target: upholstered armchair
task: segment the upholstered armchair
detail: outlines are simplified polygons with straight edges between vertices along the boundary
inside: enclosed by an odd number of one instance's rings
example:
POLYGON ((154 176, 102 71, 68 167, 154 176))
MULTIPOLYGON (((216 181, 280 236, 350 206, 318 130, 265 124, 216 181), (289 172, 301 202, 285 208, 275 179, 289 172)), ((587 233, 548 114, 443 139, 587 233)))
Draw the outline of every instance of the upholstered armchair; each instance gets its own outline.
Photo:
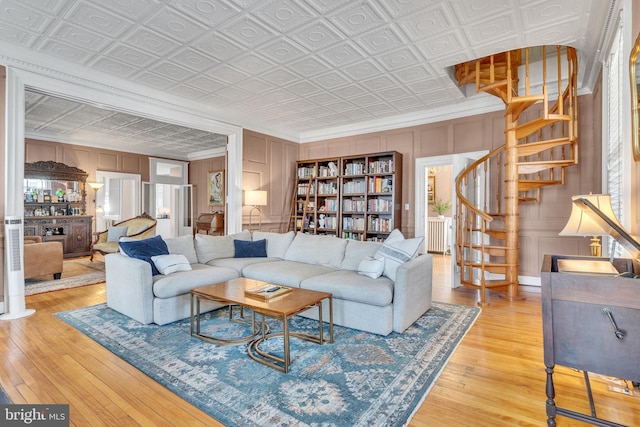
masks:
POLYGON ((155 236, 155 229, 157 224, 157 220, 144 213, 142 215, 119 222, 114 224, 107 230, 96 233, 96 237, 91 248, 90 260, 92 261, 95 252, 103 254, 115 253, 119 252, 119 241, 121 237, 125 237, 132 239, 140 240, 155 236))
POLYGON ((54 279, 60 279, 63 269, 63 245, 60 241, 43 242, 41 236, 24 236, 24 278, 29 279, 45 275, 52 274, 54 279))

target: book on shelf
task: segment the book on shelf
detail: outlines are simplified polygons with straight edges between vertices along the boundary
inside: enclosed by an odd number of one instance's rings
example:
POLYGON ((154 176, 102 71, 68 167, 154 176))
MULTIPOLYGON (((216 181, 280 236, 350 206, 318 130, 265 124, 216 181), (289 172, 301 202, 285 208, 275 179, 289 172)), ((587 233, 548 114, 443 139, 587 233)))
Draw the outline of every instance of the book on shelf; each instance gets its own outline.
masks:
POLYGON ((291 292, 291 288, 284 286, 268 284, 263 286, 258 287, 245 290, 245 296, 258 299, 264 301, 268 301, 273 298, 284 295, 291 292))

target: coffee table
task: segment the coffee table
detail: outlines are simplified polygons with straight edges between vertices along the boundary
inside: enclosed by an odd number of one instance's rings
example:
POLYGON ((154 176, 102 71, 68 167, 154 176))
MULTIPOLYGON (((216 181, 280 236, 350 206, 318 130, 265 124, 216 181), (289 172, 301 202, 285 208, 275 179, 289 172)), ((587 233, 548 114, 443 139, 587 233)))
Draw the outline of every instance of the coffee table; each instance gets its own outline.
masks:
POLYGON ((222 345, 241 342, 248 342, 247 352, 253 360, 281 371, 287 373, 291 362, 290 357, 290 338, 295 337, 323 345, 324 342, 333 343, 333 322, 332 293, 295 288, 291 288, 291 292, 265 301, 245 296, 245 290, 266 286, 268 283, 256 280, 244 278, 237 278, 231 280, 191 290, 191 335, 212 343, 222 345), (232 320, 232 309, 234 305, 240 307, 242 321, 249 321, 243 317, 243 311, 246 307, 251 310, 251 334, 243 337, 235 338, 223 338, 206 335, 201 332, 200 302, 204 300, 219 302, 230 305, 230 320, 232 320), (294 331, 290 331, 288 319, 314 307, 318 307, 319 313, 318 320, 319 326, 317 335, 294 331), (261 350, 258 346, 266 340, 278 336, 283 336, 283 358, 261 350), (322 313, 322 303, 327 298, 329 303, 329 334, 326 340, 324 335, 322 313), (270 332, 265 321, 265 316, 280 320, 282 324, 282 331, 270 332), (260 322, 256 322, 257 313, 263 318, 260 322))

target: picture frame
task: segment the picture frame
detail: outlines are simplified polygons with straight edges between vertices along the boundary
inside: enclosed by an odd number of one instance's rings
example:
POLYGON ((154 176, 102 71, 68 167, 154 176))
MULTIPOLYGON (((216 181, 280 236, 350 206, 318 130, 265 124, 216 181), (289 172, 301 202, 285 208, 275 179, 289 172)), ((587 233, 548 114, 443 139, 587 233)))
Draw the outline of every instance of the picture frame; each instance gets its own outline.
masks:
POLYGON ((435 201, 436 197, 435 176, 428 176, 427 189, 427 200, 429 204, 433 204, 435 201))
POLYGON ((208 172, 208 206, 225 206, 225 191, 224 170, 216 170, 208 172))

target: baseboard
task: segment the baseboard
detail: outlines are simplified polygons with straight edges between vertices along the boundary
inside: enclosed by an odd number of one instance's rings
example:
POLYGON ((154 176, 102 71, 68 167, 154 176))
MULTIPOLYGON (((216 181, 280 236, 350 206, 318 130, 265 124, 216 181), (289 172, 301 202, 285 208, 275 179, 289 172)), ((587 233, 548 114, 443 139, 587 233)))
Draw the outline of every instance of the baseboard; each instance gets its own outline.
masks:
MULTIPOLYGON (((520 290, 528 292, 539 293, 541 292, 541 277, 525 276, 520 276, 519 274, 518 279, 520 287, 520 290)), ((489 279, 500 279, 504 276, 497 274, 490 274, 486 277, 489 279)))

